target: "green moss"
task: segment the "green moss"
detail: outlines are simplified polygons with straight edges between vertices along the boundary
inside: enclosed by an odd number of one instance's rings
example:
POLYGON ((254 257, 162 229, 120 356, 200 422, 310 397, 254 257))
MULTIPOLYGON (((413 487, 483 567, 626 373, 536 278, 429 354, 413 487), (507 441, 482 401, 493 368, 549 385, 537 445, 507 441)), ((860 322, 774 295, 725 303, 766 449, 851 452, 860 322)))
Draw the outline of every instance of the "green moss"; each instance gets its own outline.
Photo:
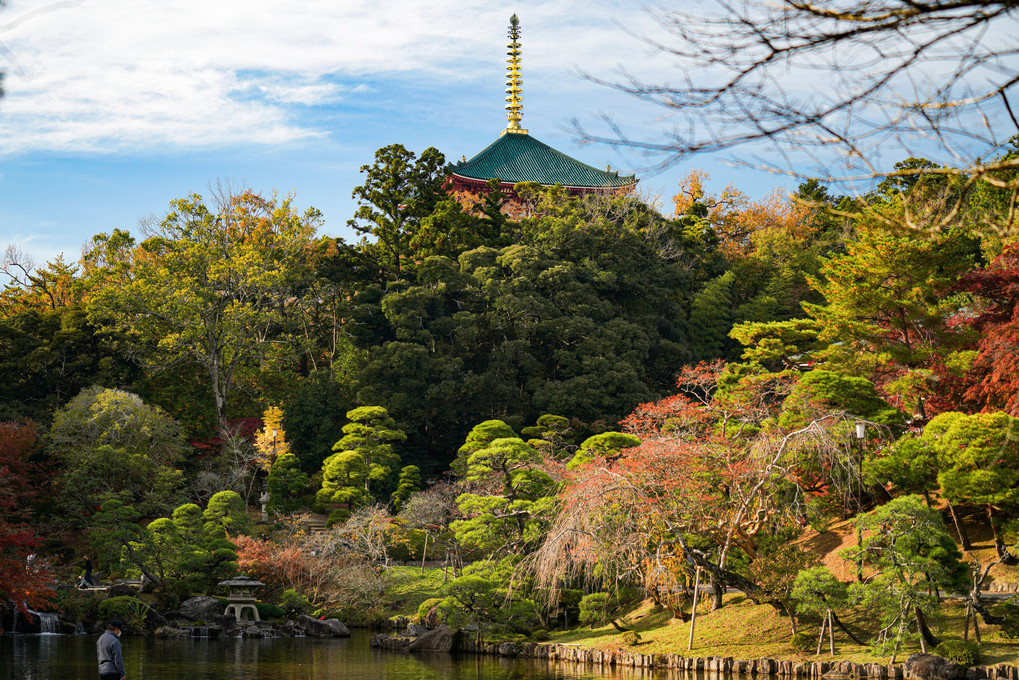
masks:
POLYGON ((443 598, 429 598, 420 604, 417 611, 417 619, 419 623, 423 622, 431 609, 442 602, 443 598))
POLYGON ((963 640, 946 640, 938 645, 934 650, 935 654, 965 666, 973 666, 979 663, 981 658, 981 653, 980 646, 974 642, 963 640))

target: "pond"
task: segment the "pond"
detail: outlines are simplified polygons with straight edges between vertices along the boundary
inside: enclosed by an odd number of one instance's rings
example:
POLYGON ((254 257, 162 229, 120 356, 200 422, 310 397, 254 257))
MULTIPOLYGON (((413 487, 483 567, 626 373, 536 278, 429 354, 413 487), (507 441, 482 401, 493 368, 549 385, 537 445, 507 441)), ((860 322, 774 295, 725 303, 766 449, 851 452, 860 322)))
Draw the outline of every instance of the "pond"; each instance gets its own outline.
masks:
MULTIPOLYGON (((350 639, 322 640, 308 638, 252 639, 164 639, 137 637, 123 637, 125 662, 129 680, 520 680, 579 680, 598 679, 631 680, 650 679, 660 674, 638 669, 604 669, 529 659, 510 659, 488 656, 433 654, 407 654, 375 650, 368 647, 369 631, 354 630, 350 639)), ((0 635, 0 680, 96 680, 95 635, 71 635, 0 635)))

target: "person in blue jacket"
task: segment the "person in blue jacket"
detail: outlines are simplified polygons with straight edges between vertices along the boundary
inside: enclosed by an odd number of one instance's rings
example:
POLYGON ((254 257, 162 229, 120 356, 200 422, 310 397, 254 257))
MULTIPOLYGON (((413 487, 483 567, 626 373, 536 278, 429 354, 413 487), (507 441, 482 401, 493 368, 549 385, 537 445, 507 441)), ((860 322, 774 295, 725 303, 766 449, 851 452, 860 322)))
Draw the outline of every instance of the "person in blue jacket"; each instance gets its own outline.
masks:
POLYGON ((119 639, 123 628, 123 623, 118 619, 113 619, 108 622, 107 630, 98 638, 96 646, 97 650, 99 674, 100 680, 126 680, 126 671, 123 660, 121 643, 119 639))

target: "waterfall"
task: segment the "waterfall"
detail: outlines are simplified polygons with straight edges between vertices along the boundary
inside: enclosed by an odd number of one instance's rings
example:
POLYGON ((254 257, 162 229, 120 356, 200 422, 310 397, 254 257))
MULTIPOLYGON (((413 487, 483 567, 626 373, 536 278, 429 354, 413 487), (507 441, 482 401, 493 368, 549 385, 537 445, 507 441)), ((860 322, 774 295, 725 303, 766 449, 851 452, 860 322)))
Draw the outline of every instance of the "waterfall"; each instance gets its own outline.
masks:
POLYGON ((55 613, 47 613, 35 612, 30 610, 31 614, 39 618, 39 629, 41 634, 56 634, 58 631, 59 615, 55 613))
POLYGON ((75 625, 74 635, 85 635, 86 633, 83 623, 79 621, 75 625))

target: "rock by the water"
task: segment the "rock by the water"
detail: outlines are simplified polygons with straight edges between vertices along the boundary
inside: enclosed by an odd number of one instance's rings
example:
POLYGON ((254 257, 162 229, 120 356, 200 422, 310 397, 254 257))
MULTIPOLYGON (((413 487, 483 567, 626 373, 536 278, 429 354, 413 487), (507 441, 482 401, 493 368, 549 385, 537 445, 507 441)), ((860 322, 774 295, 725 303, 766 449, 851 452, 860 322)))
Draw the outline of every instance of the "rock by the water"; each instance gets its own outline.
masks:
POLYGON ((429 629, 424 626, 417 624, 409 624, 406 629, 402 634, 403 635, 409 637, 418 637, 427 633, 429 629))
POLYGON ((516 643, 512 642, 503 642, 499 647, 499 653, 501 656, 512 657, 518 655, 518 649, 516 643))
POLYGON ((190 619, 177 610, 171 610, 163 614, 163 618, 171 625, 175 624, 190 623, 190 619))
POLYGON ((904 672, 905 678, 915 680, 954 680, 965 677, 965 668, 956 663, 939 656, 931 654, 918 654, 909 655, 904 664, 904 672))
POLYGON ((410 638, 402 637, 398 635, 388 635, 384 633, 377 633, 368 640, 368 646, 377 649, 385 649, 395 652, 403 652, 407 651, 407 647, 410 643, 410 638))
POLYGON ((222 615, 213 620, 220 628, 224 637, 229 637, 233 635, 239 626, 234 615, 222 615))
POLYGON ((181 638, 189 638, 191 634, 190 628, 183 628, 171 625, 169 626, 164 626, 158 627, 154 632, 155 637, 181 638))
POLYGON ((111 598, 124 596, 137 597, 138 593, 137 589, 131 586, 124 584, 116 584, 109 588, 107 596, 111 598))
POLYGON ((442 625, 418 637, 410 643, 407 647, 409 651, 434 652, 451 652, 461 633, 446 625, 442 625))
POLYGON ((178 610, 183 616, 192 621, 200 620, 210 623, 218 620, 223 614, 225 608, 216 598, 208 596, 197 596, 188 599, 181 603, 178 610))
POLYGON ((295 622, 295 626, 304 632, 306 635, 314 637, 350 637, 349 631, 344 624, 336 619, 319 620, 305 615, 300 615, 295 622))

